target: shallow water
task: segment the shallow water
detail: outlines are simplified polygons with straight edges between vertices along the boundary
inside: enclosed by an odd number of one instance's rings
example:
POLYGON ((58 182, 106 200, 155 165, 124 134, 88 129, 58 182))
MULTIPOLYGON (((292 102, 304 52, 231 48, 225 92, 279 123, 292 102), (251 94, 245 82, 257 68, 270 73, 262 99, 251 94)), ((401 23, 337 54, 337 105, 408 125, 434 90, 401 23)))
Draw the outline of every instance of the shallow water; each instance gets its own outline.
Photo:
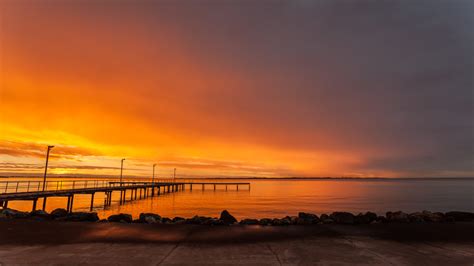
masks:
MULTIPOLYGON (((142 212, 151 212, 170 217, 180 216, 187 217, 198 215, 217 217, 224 208, 238 218, 253 217, 257 218, 270 217, 282 217, 288 215, 295 215, 301 211, 310 212, 319 214, 337 211, 347 211, 355 213, 369 211, 373 211, 383 215, 386 211, 401 210, 407 212, 426 210, 437 211, 449 211, 453 210, 468 211, 474 211, 473 203, 474 179, 444 179, 438 180, 434 179, 412 180, 401 179, 389 180, 357 180, 233 180, 229 182, 251 182, 251 190, 241 187, 237 192, 233 186, 229 186, 226 192, 224 186, 219 186, 215 192, 209 184, 203 192, 200 185, 194 185, 191 192, 187 186, 186 191, 181 191, 129 202, 123 205, 118 205, 119 192, 114 192, 112 205, 104 209, 104 193, 96 193, 94 203, 94 210, 102 217, 121 212, 132 214, 135 218, 142 212)), ((91 196, 87 195, 76 195, 74 202, 74 211, 89 211, 91 196)), ((48 198, 46 210, 50 211, 56 208, 66 208, 67 198, 48 198)), ((32 206, 31 201, 10 201, 9 208, 31 211, 32 206)), ((39 199, 37 207, 41 209, 42 203, 39 199)))

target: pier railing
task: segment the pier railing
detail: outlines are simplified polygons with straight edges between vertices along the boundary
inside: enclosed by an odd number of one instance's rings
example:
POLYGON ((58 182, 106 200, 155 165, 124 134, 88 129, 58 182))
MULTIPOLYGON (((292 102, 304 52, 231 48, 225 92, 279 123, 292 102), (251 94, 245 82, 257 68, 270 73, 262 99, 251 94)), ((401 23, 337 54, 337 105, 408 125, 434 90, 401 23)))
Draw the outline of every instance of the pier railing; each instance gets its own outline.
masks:
MULTIPOLYGON (((34 192, 43 191, 43 182, 44 184, 44 191, 49 191, 70 190, 92 188, 121 187, 133 186, 140 184, 151 184, 151 182, 139 181, 126 181, 122 182, 107 180, 74 180, 52 181, 46 181, 45 183, 42 181, 36 181, 27 180, 23 181, 0 181, 0 194, 16 193, 27 192, 34 192)), ((169 183, 173 182, 173 179, 155 179, 154 182, 157 183, 169 183)))

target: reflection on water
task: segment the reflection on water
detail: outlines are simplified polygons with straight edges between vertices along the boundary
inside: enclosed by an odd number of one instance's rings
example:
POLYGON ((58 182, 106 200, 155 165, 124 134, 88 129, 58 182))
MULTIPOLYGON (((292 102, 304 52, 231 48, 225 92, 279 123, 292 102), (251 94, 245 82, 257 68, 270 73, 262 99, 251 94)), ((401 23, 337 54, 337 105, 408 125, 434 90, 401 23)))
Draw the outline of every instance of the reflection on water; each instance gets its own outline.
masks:
MULTIPOLYGON (((355 213, 371 210, 381 214, 391 210, 402 210, 408 212, 424 210, 439 211, 457 210, 466 211, 474 211, 473 202, 474 180, 465 179, 441 180, 434 180, 281 180, 236 180, 251 183, 251 191, 243 189, 237 191, 229 186, 229 190, 225 192, 225 187, 219 187, 215 192, 210 186, 203 191, 200 186, 194 186, 192 191, 182 191, 129 202, 124 205, 118 205, 119 192, 114 192, 112 205, 104 210, 104 193, 95 193, 94 211, 98 212, 100 217, 106 217, 111 214, 120 212, 129 213, 136 217, 142 212, 152 212, 168 217, 191 217, 195 215, 218 216, 223 209, 227 209, 238 218, 253 217, 259 218, 268 217, 282 217, 288 215, 294 215, 300 211, 311 212, 319 214, 337 211, 349 211, 355 213)), ((90 201, 90 195, 76 195, 74 202, 74 211, 89 211, 90 201)), ((46 211, 50 211, 56 208, 65 208, 67 203, 66 198, 53 198, 48 198, 46 211)), ((31 201, 11 201, 8 207, 23 210, 31 210, 32 205, 31 201)), ((40 199, 38 206, 43 206, 40 199)))

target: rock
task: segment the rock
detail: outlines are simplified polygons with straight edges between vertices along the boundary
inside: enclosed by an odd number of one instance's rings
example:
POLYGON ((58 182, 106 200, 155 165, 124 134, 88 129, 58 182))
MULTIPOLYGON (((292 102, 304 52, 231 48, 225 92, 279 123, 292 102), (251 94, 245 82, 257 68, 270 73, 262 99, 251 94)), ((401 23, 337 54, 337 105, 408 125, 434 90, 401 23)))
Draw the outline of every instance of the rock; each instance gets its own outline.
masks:
POLYGON ((65 217, 66 222, 67 221, 88 222, 95 222, 99 220, 99 218, 96 212, 74 212, 69 214, 65 217))
POLYGON ((329 218, 324 218, 326 219, 322 219, 321 222, 324 224, 333 224, 335 221, 333 219, 329 218))
POLYGON ((240 224, 245 225, 258 225, 259 223, 260 222, 256 219, 244 219, 240 221, 240 224))
POLYGON ((226 223, 222 220, 215 218, 212 218, 204 220, 202 224, 205 225, 209 225, 213 226, 218 225, 226 225, 226 223))
POLYGON ((131 215, 129 214, 125 214, 122 213, 118 214, 109 216, 107 220, 110 222, 116 222, 127 223, 131 223, 133 220, 131 215))
POLYGON ((286 224, 283 222, 283 219, 274 218, 274 220, 273 218, 271 224, 275 226, 281 226, 286 224))
POLYGON ((143 223, 153 224, 157 223, 161 223, 161 216, 157 214, 149 213, 141 213, 139 217, 140 222, 143 223))
POLYGON ((442 222, 446 219, 444 219, 444 214, 439 212, 431 213, 433 212, 427 211, 426 210, 422 212, 424 220, 427 222, 433 222, 437 223, 438 222, 442 222))
POLYGON ((0 216, 10 219, 23 219, 31 217, 29 216, 31 215, 27 212, 24 212, 12 209, 7 208, 0 210, 0 216))
POLYGON ((299 211, 298 216, 297 224, 317 224, 320 220, 317 215, 308 213, 300 212, 299 211))
POLYGON ((283 225, 290 225, 292 224, 291 219, 289 216, 287 216, 281 219, 282 226, 283 225))
POLYGON ((172 222, 175 224, 184 224, 186 220, 185 218, 180 217, 176 217, 172 219, 172 222))
POLYGON ((386 217, 384 216, 377 216, 376 222, 381 223, 387 223, 388 221, 386 217))
POLYGON ((227 210, 223 210, 221 213, 220 218, 225 224, 232 224, 237 223, 237 221, 235 217, 230 214, 227 210))
POLYGON ((474 213, 468 212, 454 211, 449 212, 445 213, 445 217, 448 219, 453 220, 457 222, 470 222, 474 221, 474 213))
POLYGON ((106 219, 100 219, 100 220, 96 222, 100 223, 106 223, 109 221, 106 219))
POLYGON ((423 214, 419 212, 414 212, 416 213, 412 213, 408 215, 408 218, 409 222, 414 223, 424 223, 425 221, 424 216, 423 214))
POLYGON ((161 220, 162 223, 167 224, 172 224, 173 223, 171 219, 166 217, 162 217, 161 220))
POLYGON ((64 209, 60 208, 58 208, 54 210, 49 214, 54 218, 66 217, 68 215, 68 211, 64 209))
POLYGON ((186 219, 186 223, 189 224, 206 224, 208 220, 214 219, 210 217, 201 216, 197 216, 197 215, 192 218, 188 219, 186 219))
POLYGON ((357 224, 369 224, 376 220, 377 219, 377 215, 375 213, 371 212, 367 212, 364 214, 360 213, 356 216, 354 218, 354 222, 357 224))
POLYGON ((52 216, 46 212, 42 210, 34 210, 36 211, 32 211, 30 214, 31 217, 37 220, 47 220, 52 218, 52 216))
POLYGON ((297 224, 298 218, 297 216, 287 216, 286 219, 287 217, 290 221, 291 226, 292 225, 296 225, 297 224))
POLYGON ((330 218, 329 215, 325 214, 321 214, 320 219, 321 220, 329 219, 330 218))
POLYGON ((262 225, 266 226, 267 225, 271 225, 272 223, 272 219, 266 218, 261 219, 259 220, 259 224, 262 225))
POLYGON ((333 212, 330 216, 331 219, 334 220, 335 223, 344 224, 354 224, 355 220, 355 216, 353 214, 346 212, 333 212))
POLYGON ((408 214, 405 213, 401 211, 398 211, 394 212, 388 212, 386 213, 386 217, 389 222, 407 223, 409 222, 408 214))
POLYGON ((296 220, 296 225, 309 225, 313 223, 311 220, 304 219, 297 217, 296 220))

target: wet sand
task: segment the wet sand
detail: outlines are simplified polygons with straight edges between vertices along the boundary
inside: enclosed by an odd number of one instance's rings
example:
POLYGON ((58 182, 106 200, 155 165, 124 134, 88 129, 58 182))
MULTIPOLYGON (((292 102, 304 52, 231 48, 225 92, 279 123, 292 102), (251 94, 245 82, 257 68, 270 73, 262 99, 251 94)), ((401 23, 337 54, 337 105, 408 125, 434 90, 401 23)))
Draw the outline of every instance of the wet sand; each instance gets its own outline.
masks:
POLYGON ((0 265, 72 265, 83 264, 106 265, 210 265, 214 264, 229 265, 368 265, 474 265, 474 223, 410 224, 383 224, 348 226, 338 225, 288 226, 284 227, 240 226, 163 225, 57 222, 41 222, 25 220, 0 221, 0 265))

